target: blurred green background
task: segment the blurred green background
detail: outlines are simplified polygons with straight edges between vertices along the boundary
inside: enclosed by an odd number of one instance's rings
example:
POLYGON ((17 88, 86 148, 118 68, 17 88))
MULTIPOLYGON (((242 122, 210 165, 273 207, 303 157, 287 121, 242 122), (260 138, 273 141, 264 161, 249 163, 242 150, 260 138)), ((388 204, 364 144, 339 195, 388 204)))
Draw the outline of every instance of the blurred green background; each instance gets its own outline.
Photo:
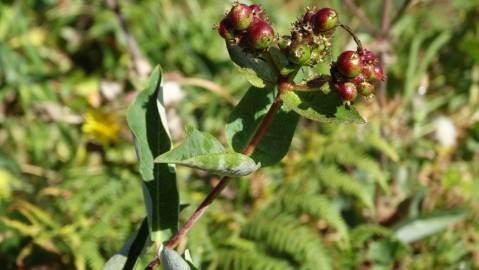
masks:
MULTIPOLYGON (((387 71, 387 81, 374 100, 358 101, 358 110, 368 119, 368 124, 359 126, 323 124, 302 120, 289 153, 279 165, 261 170, 252 176, 233 181, 180 246, 180 251, 188 250, 195 264, 207 269, 479 269, 479 0, 299 1, 259 1, 268 12, 277 33, 287 34, 291 23, 310 5, 333 7, 339 11, 341 20, 356 31, 367 48, 381 54, 387 71)), ((238 74, 228 56, 223 41, 213 28, 232 3, 209 0, 121 0, 119 14, 113 7, 116 1, 56 0, 0 1, 0 264, 3 269, 100 269, 139 226, 145 213, 132 138, 126 125, 125 111, 134 96, 144 85, 146 76, 152 65, 160 64, 166 74, 165 87, 170 127, 175 144, 181 141, 186 123, 212 133, 224 141, 223 127, 230 111, 250 85, 238 74)), ((219 179, 190 169, 178 168, 182 203, 192 204, 180 214, 183 221, 219 179)), ((354 45, 347 34, 338 32, 334 40, 333 57, 354 45)), ((138 267, 143 267, 155 253, 149 250, 138 267)))

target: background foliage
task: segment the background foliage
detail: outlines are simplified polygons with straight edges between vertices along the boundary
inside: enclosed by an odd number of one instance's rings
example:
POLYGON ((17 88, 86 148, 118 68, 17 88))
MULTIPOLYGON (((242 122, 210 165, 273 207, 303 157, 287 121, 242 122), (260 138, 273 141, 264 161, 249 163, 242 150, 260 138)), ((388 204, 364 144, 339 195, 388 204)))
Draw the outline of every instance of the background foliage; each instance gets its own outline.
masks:
MULTIPOLYGON (((356 29, 368 49, 385 51, 385 62, 389 71, 385 98, 360 102, 357 109, 369 122, 365 125, 318 124, 301 119, 291 149, 280 165, 269 167, 248 177, 234 181, 180 246, 180 250, 188 249, 195 264, 204 269, 319 269, 407 269, 479 269, 479 263, 479 88, 479 2, 475 0, 439 1, 415 0, 401 17, 396 20, 388 36, 372 35, 344 1, 314 1, 319 6, 332 6, 340 12, 341 19, 356 29)), ((145 81, 135 68, 126 36, 115 13, 102 1, 60 0, 28 0, 0 2, 0 264, 12 269, 99 269, 140 226, 145 215, 139 174, 131 135, 126 124, 126 108, 145 81)), ((175 144, 183 138, 186 124, 214 134, 224 143, 227 139, 223 130, 233 106, 249 88, 248 82, 236 72, 222 40, 212 28, 231 3, 206 0, 148 0, 144 1, 121 1, 121 12, 148 63, 161 65, 166 74, 165 94, 172 138, 175 144)), ((190 169, 177 168, 182 203, 192 204, 181 212, 180 219, 185 220, 218 179, 190 169)), ((278 1, 261 1, 279 33, 286 33, 292 21, 310 1, 278 1)), ((380 29, 382 1, 358 2, 376 28, 380 29)), ((346 34, 336 39, 333 55, 354 45, 346 34)), ((402 7, 403 1, 392 1, 393 14, 402 7)), ((143 264, 152 257, 152 250, 144 257, 143 264)))

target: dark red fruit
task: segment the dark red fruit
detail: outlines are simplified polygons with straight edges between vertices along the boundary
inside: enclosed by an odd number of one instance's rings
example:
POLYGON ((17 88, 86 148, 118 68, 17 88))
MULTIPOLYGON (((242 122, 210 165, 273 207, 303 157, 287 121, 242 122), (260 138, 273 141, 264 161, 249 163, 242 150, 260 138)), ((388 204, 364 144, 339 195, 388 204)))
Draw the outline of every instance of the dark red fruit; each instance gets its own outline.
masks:
POLYGON ((366 81, 366 80, 365 76, 361 73, 359 75, 355 77, 351 80, 354 84, 359 85, 364 82, 366 81))
POLYGON ((313 23, 312 21, 315 14, 313 11, 309 10, 304 14, 303 19, 303 24, 313 23))
POLYGON ((244 4, 237 4, 232 7, 232 8, 229 14, 234 29, 239 30, 244 30, 248 28, 252 22, 253 20, 253 13, 250 7, 244 4))
POLYGON ((377 65, 372 66, 371 73, 371 80, 375 81, 379 81, 383 80, 384 76, 384 73, 382 68, 379 64, 375 64, 377 65))
POLYGON ((249 6, 249 7, 254 16, 264 19, 266 15, 264 10, 260 5, 256 4, 253 4, 249 6))
POLYGON ((375 89, 373 84, 366 82, 364 82, 358 85, 358 92, 362 95, 367 97, 371 95, 373 93, 375 89))
POLYGON ((350 78, 354 78, 360 74, 362 70, 362 66, 359 55, 356 52, 352 51, 344 51, 338 58, 336 64, 338 68, 339 72, 340 72, 345 76, 350 78))
POLYGON ((360 55, 361 61, 366 64, 366 63, 371 64, 375 63, 377 60, 377 56, 372 52, 368 50, 364 49, 362 55, 360 55))
POLYGON ((247 31, 248 35, 248 40, 252 47, 256 49, 265 49, 269 47, 273 41, 275 36, 274 31, 268 23, 263 20, 259 18, 255 18, 253 22, 247 31))
POLYGON ((234 31, 231 21, 229 18, 224 18, 220 23, 218 29, 218 33, 226 40, 232 40, 235 38, 234 31))
POLYGON ((316 12, 316 13, 311 20, 312 20, 313 27, 315 31, 320 32, 325 32, 330 30, 336 27, 338 23, 338 16, 337 12, 333 9, 329 8, 323 8, 316 12))
POLYGON ((335 84, 335 87, 338 91, 340 95, 344 100, 351 101, 355 99, 357 95, 357 90, 356 86, 352 83, 351 82, 348 82, 344 83, 339 83, 335 84))
POLYGON ((373 66, 368 64, 369 65, 363 65, 361 73, 361 75, 363 75, 366 81, 368 81, 372 80, 372 70, 373 66))

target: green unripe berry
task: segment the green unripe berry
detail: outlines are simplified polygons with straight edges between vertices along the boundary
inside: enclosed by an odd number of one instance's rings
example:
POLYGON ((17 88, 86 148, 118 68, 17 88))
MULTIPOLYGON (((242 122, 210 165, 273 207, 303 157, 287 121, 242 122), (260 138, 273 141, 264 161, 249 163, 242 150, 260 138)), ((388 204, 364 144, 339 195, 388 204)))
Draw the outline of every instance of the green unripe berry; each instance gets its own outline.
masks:
POLYGON ((291 46, 292 40, 290 36, 282 36, 278 41, 278 45, 281 50, 285 50, 291 46))
POLYGON ((308 61, 310 59, 311 55, 311 48, 309 45, 302 43, 298 43, 300 44, 294 44, 289 48, 288 53, 288 57, 289 61, 293 63, 298 65, 302 65, 308 61))
POLYGON ((373 84, 366 82, 364 82, 358 85, 358 92, 363 96, 367 97, 371 95, 374 92, 375 88, 373 84))

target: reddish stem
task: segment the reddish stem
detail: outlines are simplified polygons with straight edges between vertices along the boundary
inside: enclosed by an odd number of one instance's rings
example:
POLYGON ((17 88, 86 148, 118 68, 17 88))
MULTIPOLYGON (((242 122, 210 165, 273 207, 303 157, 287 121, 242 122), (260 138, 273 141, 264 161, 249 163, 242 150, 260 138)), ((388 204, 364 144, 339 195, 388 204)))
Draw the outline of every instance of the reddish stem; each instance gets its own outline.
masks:
MULTIPOLYGON (((181 240, 185 237, 192 227, 200 218, 207 209, 210 204, 214 201, 231 180, 229 176, 224 176, 198 207, 192 215, 183 225, 173 238, 167 243, 166 247, 171 249, 177 246, 181 240)), ((242 153, 248 156, 252 154, 255 148, 262 138, 273 121, 275 116, 281 107, 282 103, 281 96, 285 90, 279 87, 279 91, 267 113, 260 124, 253 137, 242 153)), ((160 257, 157 255, 148 265, 144 270, 149 270, 153 269, 160 264, 160 257)))
POLYGON ((260 141, 273 121, 276 114, 279 110, 282 104, 282 101, 280 97, 282 92, 281 90, 280 90, 269 110, 263 119, 255 134, 248 145, 246 147, 243 152, 244 155, 250 156, 253 152, 257 145, 260 141))

